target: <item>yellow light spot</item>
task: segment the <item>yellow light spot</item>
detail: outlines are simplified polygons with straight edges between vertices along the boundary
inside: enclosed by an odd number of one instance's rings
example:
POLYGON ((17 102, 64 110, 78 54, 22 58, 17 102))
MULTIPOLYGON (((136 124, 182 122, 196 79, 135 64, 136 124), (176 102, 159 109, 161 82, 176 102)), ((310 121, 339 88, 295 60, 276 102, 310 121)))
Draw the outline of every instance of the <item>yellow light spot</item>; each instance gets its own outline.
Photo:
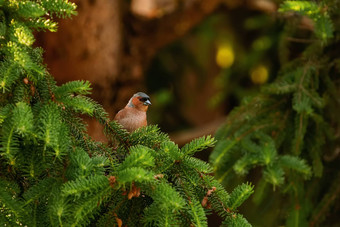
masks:
POLYGON ((292 6, 292 10, 299 11, 301 10, 301 7, 298 5, 294 5, 296 6, 292 6))
POLYGON ((60 154, 60 150, 61 149, 57 148, 55 150, 55 156, 59 158, 60 154))
POLYGON ((62 207, 58 207, 57 211, 57 215, 60 217, 63 213, 63 208, 62 207))
POLYGON ((234 53, 232 47, 228 44, 224 44, 220 46, 219 45, 216 56, 216 61, 219 66, 223 68, 228 68, 233 64, 234 60, 234 53))
POLYGON ((252 69, 250 74, 252 82, 255 84, 264 84, 268 79, 268 70, 265 66, 261 65, 260 65, 252 69))
POLYGON ((33 179, 35 175, 34 169, 31 169, 30 171, 30 175, 33 179))

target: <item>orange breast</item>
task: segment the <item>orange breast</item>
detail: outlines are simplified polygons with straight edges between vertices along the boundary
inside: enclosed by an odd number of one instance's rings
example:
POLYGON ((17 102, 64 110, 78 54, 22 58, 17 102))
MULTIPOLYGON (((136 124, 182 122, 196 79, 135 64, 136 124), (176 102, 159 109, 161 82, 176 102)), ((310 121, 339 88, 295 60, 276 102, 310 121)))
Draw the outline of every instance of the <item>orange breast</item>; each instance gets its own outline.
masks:
POLYGON ((141 111, 134 108, 129 107, 125 107, 124 109, 118 112, 114 119, 115 120, 117 120, 127 131, 131 132, 139 128, 147 125, 146 111, 141 111))

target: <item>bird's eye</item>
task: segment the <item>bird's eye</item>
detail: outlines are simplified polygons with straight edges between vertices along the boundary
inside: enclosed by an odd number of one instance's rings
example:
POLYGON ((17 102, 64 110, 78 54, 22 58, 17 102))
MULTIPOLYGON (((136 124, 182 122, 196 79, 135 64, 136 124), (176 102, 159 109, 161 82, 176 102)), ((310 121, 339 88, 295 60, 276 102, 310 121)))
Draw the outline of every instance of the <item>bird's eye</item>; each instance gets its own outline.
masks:
POLYGON ((144 97, 139 99, 141 102, 144 102, 148 100, 149 99, 144 97))

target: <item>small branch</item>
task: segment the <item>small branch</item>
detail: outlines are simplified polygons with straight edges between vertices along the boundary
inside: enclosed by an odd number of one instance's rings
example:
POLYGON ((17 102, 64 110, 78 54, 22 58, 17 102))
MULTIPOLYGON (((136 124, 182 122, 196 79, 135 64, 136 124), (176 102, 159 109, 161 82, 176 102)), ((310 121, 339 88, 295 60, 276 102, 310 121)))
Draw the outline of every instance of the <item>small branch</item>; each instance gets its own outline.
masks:
POLYGON ((339 181, 335 181, 331 187, 332 193, 328 194, 327 193, 323 199, 322 198, 321 204, 323 204, 318 212, 312 217, 310 222, 309 225, 311 227, 315 226, 320 223, 320 219, 324 218, 326 214, 328 209, 330 209, 331 205, 333 205, 337 198, 339 197, 340 193, 340 188, 339 181))
POLYGON ((316 40, 305 39, 290 37, 285 38, 289 41, 299 43, 312 43, 318 41, 316 40))

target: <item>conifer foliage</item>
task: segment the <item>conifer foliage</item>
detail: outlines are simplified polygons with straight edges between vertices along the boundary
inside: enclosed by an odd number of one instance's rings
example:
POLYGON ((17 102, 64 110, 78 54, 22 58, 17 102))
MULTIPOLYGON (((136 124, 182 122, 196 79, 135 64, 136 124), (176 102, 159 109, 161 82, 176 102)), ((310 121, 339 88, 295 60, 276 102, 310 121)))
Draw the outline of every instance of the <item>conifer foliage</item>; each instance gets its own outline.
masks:
POLYGON ((75 14, 76 5, 65 0, 1 0, 0 5, 0 89, 0 221, 0 225, 13 226, 142 226, 207 226, 207 215, 214 211, 220 215, 227 226, 251 226, 236 210, 253 192, 253 187, 249 184, 241 184, 230 195, 212 175, 213 170, 209 164, 193 157, 194 153, 215 145, 215 139, 209 136, 195 140, 180 148, 155 126, 144 127, 130 134, 116 122, 110 120, 101 106, 86 96, 91 91, 90 84, 84 81, 74 81, 58 86, 42 64, 42 49, 31 47, 34 41, 33 30, 56 30, 57 24, 53 21, 54 17, 69 17, 75 14), (86 125, 80 117, 81 114, 93 117, 104 126, 106 135, 112 142, 112 146, 92 140, 86 132, 86 125))
POLYGON ((286 226, 311 226, 320 224, 336 200, 339 196, 338 177, 339 168, 334 168, 331 158, 324 158, 328 156, 336 157, 337 138, 336 133, 339 129, 339 117, 335 115, 339 110, 339 85, 338 81, 339 71, 339 37, 340 8, 339 1, 333 0, 326 1, 283 1, 279 10, 280 15, 286 20, 285 28, 278 53, 281 60, 281 69, 274 81, 264 86, 259 94, 253 97, 245 99, 242 105, 232 111, 225 125, 221 127, 216 135, 218 142, 210 158, 219 182, 226 185, 233 177, 247 174, 252 170, 257 173, 261 170, 261 176, 256 185, 253 200, 258 210, 266 206, 262 212, 267 214, 262 225, 274 226, 286 224, 286 226), (300 23, 308 21, 313 32, 301 30, 300 23), (292 41, 303 47, 303 51, 298 53, 292 47, 292 41), (276 197, 276 202, 268 204, 268 199, 276 197), (273 219, 273 223, 269 224, 268 219, 273 219), (285 193, 279 196, 277 192, 285 193))

